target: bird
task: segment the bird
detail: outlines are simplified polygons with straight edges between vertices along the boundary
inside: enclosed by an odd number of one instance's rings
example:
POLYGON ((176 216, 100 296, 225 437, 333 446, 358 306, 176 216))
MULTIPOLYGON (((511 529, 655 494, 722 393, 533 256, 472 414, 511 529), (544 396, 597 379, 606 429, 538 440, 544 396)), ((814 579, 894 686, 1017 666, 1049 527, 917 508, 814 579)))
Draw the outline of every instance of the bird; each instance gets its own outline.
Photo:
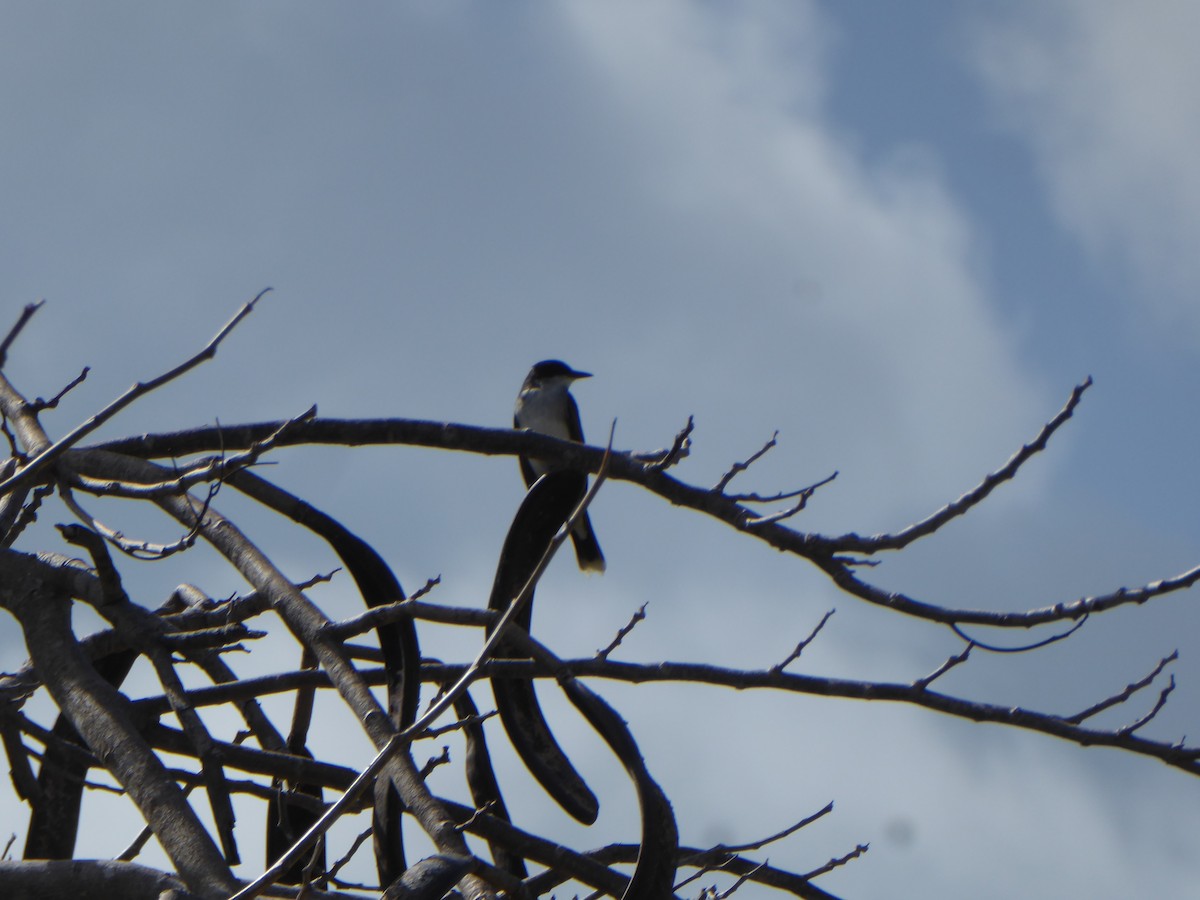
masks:
MULTIPOLYGON (((584 441, 578 406, 569 391, 572 382, 593 376, 589 373, 574 370, 562 361, 551 359, 536 363, 530 370, 518 394, 514 411, 514 427, 580 443, 584 441)), ((605 559, 593 531, 589 517, 585 511, 574 524, 571 535, 580 569, 588 573, 603 573, 606 567, 605 559)), ((520 456, 519 460, 521 473, 528 488, 551 468, 543 461, 520 456)))

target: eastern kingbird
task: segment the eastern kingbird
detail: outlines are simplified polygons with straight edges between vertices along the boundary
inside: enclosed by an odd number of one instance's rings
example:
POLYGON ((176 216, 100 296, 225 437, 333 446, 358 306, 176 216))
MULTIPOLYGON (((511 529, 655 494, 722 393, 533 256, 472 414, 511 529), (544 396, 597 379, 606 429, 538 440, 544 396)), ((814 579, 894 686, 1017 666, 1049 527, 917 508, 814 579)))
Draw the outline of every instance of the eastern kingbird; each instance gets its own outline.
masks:
MULTIPOLYGON (((584 442, 578 407, 568 389, 575 380, 591 377, 590 373, 575 371, 559 360, 545 360, 534 365, 527 376, 517 397, 514 414, 514 427, 529 430, 580 443, 584 442)), ((586 511, 575 523, 571 534, 580 568, 587 572, 604 572, 605 562, 586 511)), ((550 469, 543 461, 522 456, 518 459, 527 488, 550 469)))

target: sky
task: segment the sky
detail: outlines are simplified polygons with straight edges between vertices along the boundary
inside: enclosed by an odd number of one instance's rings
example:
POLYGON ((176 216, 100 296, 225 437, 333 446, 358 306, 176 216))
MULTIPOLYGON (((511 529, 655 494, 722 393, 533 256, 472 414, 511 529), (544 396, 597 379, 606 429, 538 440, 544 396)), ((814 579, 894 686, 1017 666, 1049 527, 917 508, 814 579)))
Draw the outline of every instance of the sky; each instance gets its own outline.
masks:
MULTIPOLYGON (((47 301, 12 349, 5 374, 29 396, 52 396, 87 364, 90 376, 43 420, 59 436, 132 384, 194 354, 243 302, 270 285, 273 291, 202 369, 140 401, 102 429, 102 436, 288 417, 316 403, 322 416, 427 418, 503 427, 530 363, 556 357, 596 375, 576 388, 588 436, 632 451, 662 447, 695 415, 694 451, 675 474, 703 486, 779 432, 779 445, 734 485, 767 493, 838 474, 794 525, 817 532, 897 530, 961 494, 1031 438, 1088 375, 1096 379, 1074 418, 1018 478, 966 518, 873 569, 874 583, 951 606, 1020 610, 1153 581, 1200 564, 1194 403, 1200 360, 1200 66, 1193 47, 1200 9, 1183 1, 1047 0, 1008 3, 408 3, 8 4, 0 31, 0 322, 39 298, 47 301)), ((768 851, 772 863, 805 872, 868 842, 868 854, 818 882, 839 897, 1188 896, 1197 881, 1197 782, 1156 762, 883 704, 597 683, 632 725, 692 844, 749 842, 835 801, 834 813, 768 851)), ((645 602, 647 614, 617 658, 773 665, 833 607, 838 611, 793 671, 911 682, 962 648, 953 636, 844 597, 802 563, 627 485, 602 489, 591 514, 610 566, 603 578, 584 578, 564 556, 540 588, 534 629, 563 656, 592 654, 645 602)), ((398 448, 280 452, 272 475, 376 544, 410 590, 437 574, 444 603, 483 604, 500 542, 523 492, 515 461, 398 448)), ((940 684, 965 696, 1067 714, 1118 691, 1177 647, 1176 692, 1145 734, 1165 740, 1200 733, 1200 619, 1190 592, 1094 619, 1072 639, 1035 654, 975 657, 940 684)), ((634 801, 619 769, 573 713, 543 690, 557 730, 606 801, 593 830, 570 827, 509 757, 498 760, 517 820, 591 846, 629 837, 634 801)), ((202 548, 169 563, 126 565, 128 584, 151 607, 186 579, 221 597, 245 588, 231 569, 202 548)), ((298 580, 331 566, 320 548, 223 491, 217 503, 298 580)), ((121 799, 103 799, 87 812, 81 854, 115 855, 136 833, 121 799)), ((171 541, 171 524, 126 505, 96 505, 123 531, 171 541)), ((48 508, 18 548, 64 550, 51 526, 70 513, 48 508)), ((18 668, 25 652, 13 620, 0 621, 0 671, 18 668)), ((312 594, 335 617, 356 612, 349 584, 337 582, 312 594)), ((0 787, 0 831, 23 834, 25 813, 7 786, 0 787)), ((462 659, 473 644, 430 629, 428 652, 462 659)), ((234 663, 246 671, 291 665, 262 653, 234 663)), ((1144 713, 1152 694, 1107 721, 1117 726, 1144 713)), ((361 767, 371 756, 365 737, 345 761, 361 767)))

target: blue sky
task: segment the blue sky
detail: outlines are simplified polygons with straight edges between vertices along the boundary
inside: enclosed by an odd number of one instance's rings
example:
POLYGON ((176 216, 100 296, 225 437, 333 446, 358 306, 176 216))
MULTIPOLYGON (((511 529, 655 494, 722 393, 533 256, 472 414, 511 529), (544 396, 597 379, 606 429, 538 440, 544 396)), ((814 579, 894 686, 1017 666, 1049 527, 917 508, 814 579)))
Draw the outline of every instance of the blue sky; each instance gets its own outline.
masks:
MULTIPOLYGON (((195 352, 240 303, 268 284, 276 289, 203 370, 138 404, 104 429, 107 435, 294 415, 315 402, 324 416, 407 416, 503 426, 528 365, 555 356, 597 375, 577 389, 588 434, 598 442, 616 417, 619 448, 659 448, 694 413, 697 447, 678 475, 705 484, 780 430, 780 445, 745 478, 746 489, 777 490, 841 472, 796 526, 820 531, 896 529, 960 494, 1032 436, 1089 373, 1097 383, 1050 451, 970 518, 878 568, 876 582, 950 605, 1022 609, 1166 577, 1199 563, 1193 406, 1200 349, 1200 179, 1194 159, 1200 108, 1192 40, 1200 15, 1190 3, 1059 0, 1003 4, 867 3, 259 4, 10 6, 0 30, 0 241, 8 315, 42 296, 48 302, 14 348, 6 374, 31 395, 50 396, 87 364, 93 373, 45 422, 60 435, 125 388, 195 352)), ((1197 783, 1158 764, 881 705, 601 686, 641 734, 692 843, 749 841, 835 800, 835 815, 770 852, 771 860, 804 871, 869 840, 870 854, 822 883, 848 897, 1060 897, 1184 896, 1196 881, 1197 783)), ((565 654, 594 652, 648 599, 650 616, 624 645, 625 657, 767 664, 783 657, 833 605, 839 610, 798 671, 911 681, 958 649, 952 637, 852 603, 798 563, 618 484, 599 496, 592 516, 610 562, 604 579, 584 579, 564 560, 539 596, 538 629, 565 654)), ((409 587, 441 573, 446 602, 482 603, 498 546, 521 490, 514 462, 381 449, 281 453, 277 477, 379 545, 409 587)), ((1194 597, 1183 594, 1111 616, 1036 657, 973 659, 944 688, 1051 711, 1074 711, 1125 686, 1178 646, 1177 691, 1148 734, 1197 734, 1200 700, 1194 597)), ((220 596, 242 588, 229 568, 201 549, 170 565, 142 566, 127 576, 151 606, 186 579, 220 596)), ((222 493, 222 505, 297 579, 324 561, 316 548, 222 493)), ((594 781, 625 790, 604 750, 564 710, 562 729, 594 781)), ((121 802, 103 801, 85 852, 116 854, 132 836, 108 826, 121 802)), ((623 837, 628 813, 615 801, 591 833, 566 831, 584 847, 623 837)), ((535 827, 562 827, 549 803, 519 789, 514 807, 535 827)), ((169 541, 168 523, 116 506, 115 526, 169 541)), ((0 626, 0 670, 18 667, 24 651, 11 624, 0 626)), ((337 615, 353 611, 346 584, 315 595, 337 615)), ((17 801, 0 790, 0 820, 24 827, 17 801)), ((53 544, 50 511, 22 549, 53 544)), ((439 635, 430 652, 467 652, 439 635)), ((366 764, 366 740, 346 761, 366 764)))

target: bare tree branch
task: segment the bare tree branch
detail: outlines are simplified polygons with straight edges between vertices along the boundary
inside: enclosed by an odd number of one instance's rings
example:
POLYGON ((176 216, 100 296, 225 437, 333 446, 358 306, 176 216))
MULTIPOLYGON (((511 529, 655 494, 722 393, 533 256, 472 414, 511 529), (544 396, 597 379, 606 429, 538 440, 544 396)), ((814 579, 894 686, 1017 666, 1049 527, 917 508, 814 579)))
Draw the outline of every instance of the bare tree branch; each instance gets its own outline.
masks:
POLYGON ((1074 388, 1066 404, 1040 431, 1034 440, 1017 451, 1001 468, 990 474, 977 486, 923 520, 893 534, 882 534, 864 538, 854 534, 848 534, 833 538, 831 542, 841 552, 877 553, 881 551, 901 549, 916 540, 934 533, 949 521, 964 514, 984 500, 999 485, 1015 477, 1018 471, 1031 457, 1044 450, 1051 436, 1072 416, 1084 393, 1094 383, 1090 376, 1074 388))
MULTIPOLYGON (((0 675, 0 734, 16 790, 35 807, 26 856, 44 846, 70 866, 0 863, 0 892, 31 877, 81 900, 90 896, 79 872, 133 897, 347 897, 335 877, 365 838, 340 840, 327 830, 340 816, 374 807, 383 897, 434 900, 454 888, 465 900, 533 899, 573 880, 598 896, 662 900, 712 874, 701 898, 733 897, 751 884, 800 897, 832 897, 812 881, 867 852, 865 844, 802 875, 749 857, 829 813, 833 804, 765 838, 735 846, 679 847, 674 811, 626 722, 595 690, 594 681, 693 684, 895 703, 1154 758, 1191 775, 1200 775, 1200 748, 1143 736, 1175 691, 1174 677, 1149 694, 1175 653, 1118 692, 1070 716, 992 703, 930 689, 976 650, 1026 653, 1075 634, 1090 615, 1186 589, 1200 579, 1200 567, 1137 588, 1010 612, 954 608, 888 589, 859 578, 887 551, 901 550, 975 508, 1023 467, 1075 413, 1090 377, 1029 443, 960 498, 900 531, 869 536, 809 534, 790 524, 836 473, 797 490, 727 494, 731 482, 777 445, 777 433, 749 458, 733 464, 711 489, 688 484, 665 471, 689 456, 694 422, 691 417, 667 450, 622 454, 576 443, 531 432, 399 419, 354 421, 316 419, 315 409, 281 422, 215 427, 82 446, 83 439, 139 398, 208 360, 263 294, 245 304, 199 353, 152 380, 138 383, 64 436, 52 441, 39 421, 89 370, 50 399, 30 402, 0 373, 0 414, 13 452, 0 469, 0 544, 11 546, 53 490, 87 526, 62 526, 64 539, 87 549, 94 570, 51 552, 35 557, 0 548, 0 605, 17 617, 32 659, 18 671, 0 675), (565 661, 530 634, 532 597, 547 564, 608 477, 629 482, 804 561, 856 599, 952 629, 967 645, 911 684, 832 678, 786 671, 827 625, 830 609, 782 662, 744 669, 672 661, 616 662, 609 657, 645 615, 644 604, 595 657, 565 661), (554 470, 531 488, 505 541, 487 610, 423 600, 437 578, 408 600, 379 552, 330 516, 250 473, 249 468, 276 447, 320 444, 416 446, 544 459, 554 470), (538 679, 552 681, 619 759, 632 783, 641 815, 639 840, 582 851, 513 824, 483 734, 491 712, 480 715, 467 689, 487 679, 511 748, 567 812, 584 822, 595 820, 599 802, 556 740, 533 686, 538 679), (212 502, 224 484, 321 535, 339 555, 369 611, 334 621, 212 502), (105 542, 141 558, 161 558, 200 539, 210 544, 254 590, 219 603, 188 584, 154 612, 131 599, 105 542), (71 860, 80 799, 91 789, 126 792, 171 860, 172 874, 123 863, 82 865, 71 860), (167 545, 131 540, 82 509, 80 492, 156 505, 181 524, 185 537, 167 545), (365 767, 312 757, 307 738, 320 721, 319 689, 361 724, 363 748, 376 754, 365 767), (233 794, 268 806, 268 867, 250 884, 235 880, 228 863, 236 858, 233 794), (469 805, 432 794, 424 779, 460 761, 444 747, 419 769, 413 742, 438 738, 461 732, 469 805), (418 622, 477 629, 468 662, 419 661, 418 622), (271 630, 296 642, 283 665, 269 659, 255 677, 241 677, 225 652, 271 630), (1008 647, 970 637, 979 627, 1022 628, 1062 622, 1051 637, 1008 647), (119 686, 136 656, 148 658, 162 693, 131 703, 119 686), (69 618, 73 600, 93 606, 113 627, 77 642, 69 618), (413 866, 405 861, 398 822, 403 810, 434 847, 413 866), (1126 725, 1105 728, 1087 724, 1136 697, 1148 708, 1126 725), (195 813, 189 791, 204 784, 224 856, 195 813), (272 721, 265 698, 287 694, 292 724, 285 737, 272 721), (42 686, 60 710, 52 728, 40 723, 40 705, 25 703, 42 686), (210 709, 233 705, 235 737, 214 728, 210 709), (176 666, 196 665, 213 683, 187 689, 176 666), (420 713, 422 682, 438 685, 435 699, 420 713), (472 852, 466 836, 486 842, 491 862, 472 852), (164 754, 197 761, 166 767, 164 754), (389 687, 386 705, 371 690, 382 683, 389 687), (759 515, 763 503, 785 504, 780 511, 759 515)), ((0 344, 0 363, 37 308, 31 304, 0 344)))
MULTIPOLYGON (((835 538, 792 530, 771 517, 762 517, 729 497, 683 483, 624 454, 614 453, 609 466, 609 478, 633 482, 675 504, 709 515, 780 550, 809 560, 845 591, 864 600, 910 616, 945 623, 986 625, 1005 628, 1024 628, 1057 621, 1076 620, 1088 613, 1134 604, 1191 587, 1200 577, 1200 566, 1139 588, 1121 588, 1111 593, 1024 611, 1002 612, 949 608, 921 601, 898 592, 885 591, 861 581, 850 571, 863 561, 837 554, 874 552, 894 547, 850 534, 835 538)), ((604 458, 603 450, 530 432, 408 420, 317 420, 299 425, 280 445, 298 443, 358 445, 399 444, 489 454, 534 456, 594 473, 604 458)), ((211 451, 218 446, 243 447, 278 429, 279 423, 224 427, 220 433, 207 429, 132 438, 99 446, 139 456, 181 455, 211 451)), ((1077 387, 1066 407, 1010 463, 984 481, 985 485, 965 496, 973 498, 963 507, 952 503, 953 512, 931 520, 946 522, 977 504, 1016 469, 1041 448, 1072 413, 1089 381, 1077 387)), ((804 490, 810 493, 828 478, 804 490)), ((800 510, 785 510, 783 518, 800 510)))
POLYGON ((1174 651, 1162 659, 1148 675, 1137 681, 1128 684, 1124 690, 1074 715, 1065 717, 1065 721, 1075 724, 1079 724, 1110 708, 1125 702, 1137 692, 1148 686, 1170 664, 1178 660, 1178 651, 1174 651))
POLYGON ((782 672, 792 662, 799 658, 808 645, 813 641, 836 611, 835 609, 829 609, 822 617, 806 638, 802 639, 785 659, 772 667, 771 672, 782 672))
MULTIPOLYGON (((473 662, 453 686, 421 716, 405 729, 388 737, 373 760, 343 795, 287 854, 231 900, 248 900, 276 879, 283 870, 295 863, 300 853, 340 816, 346 805, 357 799, 383 769, 414 736, 422 732, 450 707, 459 694, 466 689, 481 664, 486 661, 506 635, 507 626, 520 611, 555 552, 567 538, 570 528, 583 513, 603 482, 605 473, 602 468, 589 491, 569 518, 520 592, 514 596, 507 611, 500 618, 493 632, 473 662)), ((455 842, 466 853, 462 840, 459 836, 455 842)), ((440 824, 434 823, 434 831, 442 832, 440 824)), ((436 840, 440 834, 430 834, 436 840)))
MULTIPOLYGON (((864 681, 784 673, 779 671, 734 669, 698 663, 666 662, 643 664, 588 658, 562 661, 561 672, 580 677, 608 678, 636 684, 655 682, 689 682, 740 689, 772 689, 811 695, 849 699, 905 703, 976 722, 989 722, 1057 737, 1084 746, 1106 746, 1155 758, 1193 775, 1200 775, 1200 748, 1140 738, 1131 732, 1144 723, 1114 731, 1084 727, 1067 717, 1034 711, 1021 707, 984 703, 928 690, 918 681, 910 684, 864 681)), ((484 665, 484 673, 492 678, 547 677, 553 673, 534 663, 494 660, 484 665)), ((431 665, 423 668, 423 676, 443 680, 462 670, 457 667, 431 665)))
POLYGON ((966 662, 971 651, 975 645, 972 641, 968 643, 961 653, 951 656, 933 672, 926 676, 919 678, 913 682, 914 687, 925 689, 934 681, 953 668, 966 662))
POLYGON ((44 299, 24 306, 21 314, 0 344, 0 369, 3 369, 7 362, 7 354, 12 345, 30 319, 45 303, 44 299))
POLYGON ((804 879, 814 879, 846 864, 851 861, 860 857, 869 850, 869 845, 865 844, 860 844, 852 851, 840 857, 832 859, 825 865, 802 876, 804 879))
POLYGON ((662 471, 673 466, 689 455, 691 443, 690 437, 694 429, 694 418, 689 416, 685 427, 676 434, 671 447, 661 451, 654 451, 634 455, 634 458, 644 462, 648 469, 654 471, 662 471))
POLYGON ((124 393, 65 436, 49 446, 37 448, 36 455, 16 473, 0 483, 0 496, 31 485, 40 471, 65 452, 137 399, 174 379, 215 356, 218 346, 237 324, 251 312, 256 304, 271 288, 266 288, 243 306, 200 352, 167 372, 145 382, 137 382, 124 393))
MULTIPOLYGON (((154 829, 159 841, 186 883, 201 894, 227 892, 233 888, 233 877, 219 851, 151 748, 144 742, 129 714, 128 701, 99 676, 84 659, 70 629, 68 601, 39 579, 41 573, 30 567, 21 572, 18 565, 18 578, 0 581, 0 603, 20 620, 31 656, 59 708, 68 715, 79 734, 98 757, 105 759, 110 772, 117 778, 154 829)), ((3 565, 12 566, 21 558, 11 554, 0 557, 3 565)))
POLYGON ((40 397, 36 398, 31 405, 35 413, 39 413, 45 410, 56 408, 60 401, 72 390, 83 382, 90 372, 90 367, 84 366, 79 375, 73 379, 49 400, 46 400, 40 397))
POLYGON ((711 490, 716 493, 722 493, 735 476, 747 470, 750 466, 777 445, 779 433, 777 429, 771 438, 757 451, 744 461, 734 463, 730 469, 723 475, 711 490))
POLYGON ((640 622, 646 618, 646 613, 647 603, 643 603, 639 608, 632 616, 627 624, 620 629, 615 637, 605 648, 597 651, 597 659, 606 659, 621 644, 624 639, 636 626, 640 622))

